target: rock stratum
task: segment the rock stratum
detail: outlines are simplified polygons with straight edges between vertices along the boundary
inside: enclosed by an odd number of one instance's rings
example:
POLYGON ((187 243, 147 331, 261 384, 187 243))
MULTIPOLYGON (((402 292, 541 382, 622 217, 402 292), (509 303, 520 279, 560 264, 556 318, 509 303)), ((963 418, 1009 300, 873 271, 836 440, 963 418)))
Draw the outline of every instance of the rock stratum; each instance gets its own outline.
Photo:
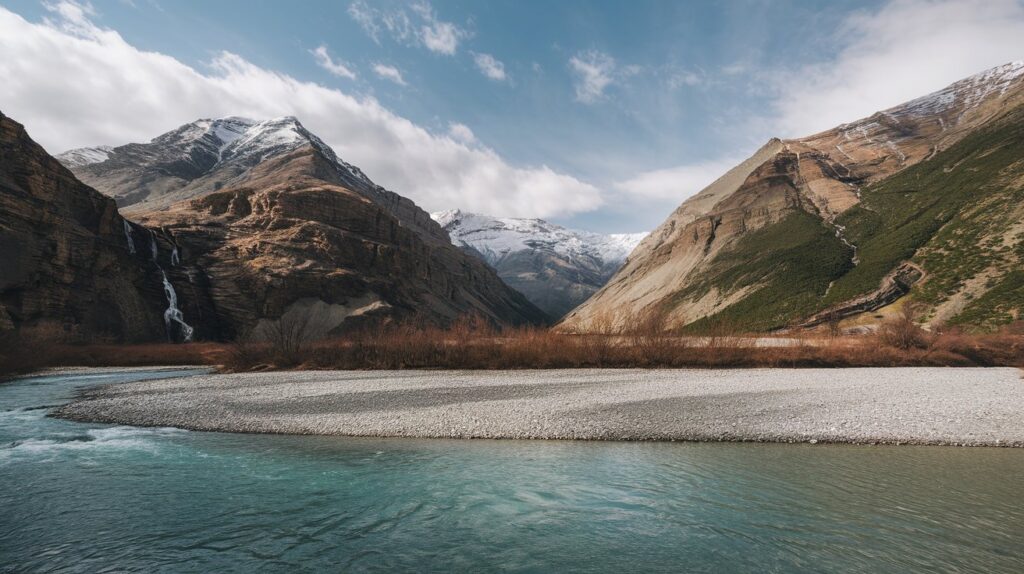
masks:
POLYGON ((126 249, 126 230, 140 231, 120 216, 113 201, 80 182, 62 165, 29 137, 23 126, 0 113, 0 290, 0 330, 38 330, 52 336, 136 341, 157 338, 164 332, 163 314, 167 306, 161 281, 144 259, 126 249))
POLYGON ((504 282, 518 291, 553 318, 560 318, 586 300, 606 283, 647 233, 621 234, 604 234, 568 229, 540 219, 501 218, 455 210, 449 210, 430 214, 448 233, 454 245, 478 257, 494 268, 504 282))
POLYGON ((655 317, 668 328, 698 330, 725 328, 765 331, 801 325, 810 326, 830 318, 854 318, 879 311, 906 295, 927 307, 927 320, 988 329, 1020 318, 1024 302, 1024 223, 1024 62, 1015 62, 972 76, 935 93, 806 138, 769 141, 751 157, 681 205, 637 247, 624 266, 600 291, 561 321, 562 330, 584 332, 608 325, 618 331, 640 318, 655 317))

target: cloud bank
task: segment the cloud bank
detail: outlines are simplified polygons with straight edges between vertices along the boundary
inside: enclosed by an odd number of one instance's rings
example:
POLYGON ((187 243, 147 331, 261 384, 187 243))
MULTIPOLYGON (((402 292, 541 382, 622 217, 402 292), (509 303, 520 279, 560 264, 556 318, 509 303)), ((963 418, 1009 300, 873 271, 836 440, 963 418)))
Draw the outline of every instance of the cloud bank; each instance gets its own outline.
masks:
POLYGON ((145 141, 196 118, 235 115, 263 118, 294 115, 331 145, 341 157, 361 167, 373 180, 408 197, 430 211, 456 206, 475 211, 525 217, 552 217, 597 209, 603 197, 594 186, 544 166, 525 168, 510 165, 494 151, 479 144, 467 145, 465 129, 437 135, 387 109, 374 98, 349 94, 254 65, 236 54, 219 52, 204 70, 195 69, 167 55, 137 49, 112 30, 96 25, 88 9, 68 1, 51 6, 52 17, 40 23, 29 22, 0 6, 0 108, 4 113, 25 124, 31 135, 51 152, 84 146, 145 141))
POLYGON ((802 67, 779 76, 775 126, 780 137, 802 137, 854 120, 943 88, 951 83, 989 68, 1024 58, 1024 3, 1019 0, 895 0, 872 12, 858 12, 846 19, 839 33, 841 49, 835 59, 802 67))

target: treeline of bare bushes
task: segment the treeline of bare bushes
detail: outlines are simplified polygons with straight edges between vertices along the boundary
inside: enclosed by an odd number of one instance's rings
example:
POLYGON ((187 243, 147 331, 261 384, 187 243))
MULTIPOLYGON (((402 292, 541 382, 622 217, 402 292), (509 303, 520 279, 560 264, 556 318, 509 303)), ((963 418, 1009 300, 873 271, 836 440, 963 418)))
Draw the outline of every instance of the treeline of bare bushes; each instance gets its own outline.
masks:
POLYGON ((411 320, 332 337, 316 314, 293 314, 265 323, 243 340, 231 344, 216 343, 123 345, 56 342, 46 333, 0 334, 0 377, 55 366, 140 366, 197 364, 216 365, 227 371, 287 369, 474 369, 852 367, 935 366, 1024 366, 1024 324, 1019 323, 990 334, 968 334, 955 329, 923 330, 917 323, 916 308, 908 304, 901 316, 888 320, 873 334, 840 336, 826 331, 777 337, 737 334, 723 325, 699 337, 670 333, 659 320, 633 321, 627 333, 567 334, 536 327, 498 329, 480 317, 464 317, 445 329, 411 320))
POLYGON ((253 338, 233 344, 226 355, 225 368, 237 371, 291 368, 324 369, 503 369, 586 368, 685 368, 956 366, 1024 366, 1024 328, 1017 324, 994 334, 967 334, 955 329, 927 331, 918 326, 918 308, 908 304, 901 315, 884 323, 875 334, 852 336, 806 333, 786 338, 736 334, 723 325, 702 336, 683 336, 669 332, 660 319, 632 320, 626 333, 610 334, 610 329, 598 334, 568 334, 540 328, 498 329, 479 317, 464 317, 445 329, 413 321, 377 327, 340 337, 327 337, 315 317, 293 316, 267 324, 253 338))

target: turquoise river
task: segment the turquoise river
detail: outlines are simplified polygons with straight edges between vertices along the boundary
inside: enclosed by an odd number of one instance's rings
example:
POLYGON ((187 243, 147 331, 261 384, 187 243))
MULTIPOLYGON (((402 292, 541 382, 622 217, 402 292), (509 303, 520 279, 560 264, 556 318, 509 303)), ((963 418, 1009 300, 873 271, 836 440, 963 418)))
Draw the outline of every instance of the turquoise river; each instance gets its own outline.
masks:
POLYGON ((70 399, 83 386, 180 375, 187 372, 124 371, 101 374, 38 376, 0 384, 0 572, 332 572, 336 571, 553 572, 1024 572, 1024 450, 990 448, 423 440, 218 434, 76 423, 46 417, 49 409, 70 399))

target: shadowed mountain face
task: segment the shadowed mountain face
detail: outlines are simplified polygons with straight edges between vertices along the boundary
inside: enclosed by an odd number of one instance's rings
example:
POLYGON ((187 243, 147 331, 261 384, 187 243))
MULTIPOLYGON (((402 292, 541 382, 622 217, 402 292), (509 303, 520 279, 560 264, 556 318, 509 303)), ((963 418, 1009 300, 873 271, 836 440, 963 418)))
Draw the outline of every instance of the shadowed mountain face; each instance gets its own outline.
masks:
POLYGON ((49 336, 126 341, 157 340, 165 337, 164 311, 168 307, 158 270, 149 263, 146 256, 129 250, 127 229, 138 235, 140 229, 127 224, 119 214, 113 201, 78 181, 71 173, 33 141, 21 125, 0 113, 0 287, 0 330, 40 331, 49 336))
POLYGON ((500 218, 453 210, 430 214, 447 231, 455 245, 482 259, 495 269, 504 282, 518 291, 553 318, 561 317, 590 297, 619 269, 631 251, 646 234, 601 234, 567 229, 539 219, 500 218))
POLYGON ((581 332, 609 322, 622 329, 631 319, 658 315, 669 327, 699 329, 722 325, 748 330, 769 330, 795 325, 811 325, 832 317, 851 317, 885 308, 908 293, 929 308, 929 320, 987 328, 1019 318, 1024 304, 1024 278, 1021 273, 1024 164, 1021 131, 1024 121, 1024 62, 1016 62, 972 76, 938 92, 857 121, 809 137, 785 141, 772 139, 749 159, 685 202, 642 242, 610 283, 562 320, 561 329, 581 332))
POLYGON ((133 219, 153 230, 157 245, 175 254, 175 266, 166 266, 169 282, 178 287, 180 309, 202 338, 230 339, 245 334, 265 320, 281 317, 314 317, 319 329, 338 332, 365 325, 407 318, 443 325, 465 314, 478 314, 504 326, 544 322, 548 318, 522 295, 506 286, 486 264, 452 246, 445 231, 411 201, 372 183, 359 169, 338 159, 332 150, 292 117, 260 122, 236 118, 197 121, 143 144, 131 144, 107 150, 74 150, 61 155, 77 174, 123 204, 133 219))

